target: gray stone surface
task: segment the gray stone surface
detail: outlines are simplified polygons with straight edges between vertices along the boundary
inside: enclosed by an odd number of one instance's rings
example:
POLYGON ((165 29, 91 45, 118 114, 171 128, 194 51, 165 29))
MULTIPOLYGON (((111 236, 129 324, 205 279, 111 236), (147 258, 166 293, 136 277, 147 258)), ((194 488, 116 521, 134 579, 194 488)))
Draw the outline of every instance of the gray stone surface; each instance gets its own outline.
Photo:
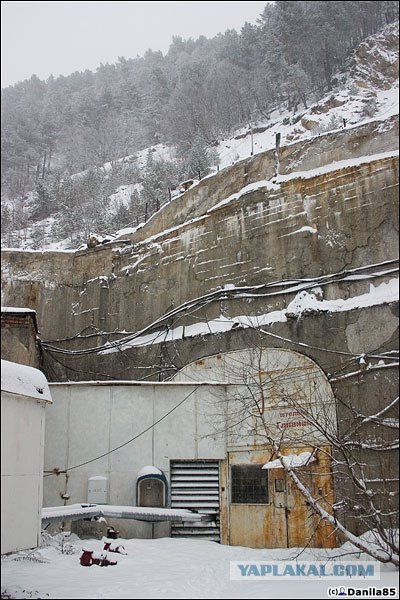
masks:
MULTIPOLYGON (((305 178, 299 176, 281 184, 278 189, 257 189, 213 210, 216 204, 251 183, 272 178, 275 165, 274 151, 268 151, 223 170, 216 176, 207 178, 165 207, 124 243, 118 242, 75 253, 3 251, 3 304, 34 308, 37 312, 42 341, 69 339, 55 344, 71 350, 83 349, 120 338, 119 331, 135 332, 152 323, 174 307, 227 285, 257 285, 290 279, 313 278, 384 261, 398 257, 398 157, 387 157, 305 178), (81 331, 87 337, 76 337, 81 331)), ((139 365, 157 365, 161 361, 182 365, 215 347, 220 351, 229 350, 237 343, 237 334, 193 339, 174 344, 161 358, 159 345, 104 356, 88 355, 78 358, 57 354, 57 363, 46 351, 44 366, 50 379, 134 378, 150 374, 139 365)), ((384 122, 371 123, 283 147, 281 151, 281 172, 285 174, 320 167, 333 162, 392 150, 397 147, 397 119, 391 118, 384 122)), ((168 326, 187 326, 223 315, 261 314, 286 307, 296 294, 287 294, 250 301, 213 302, 194 313, 182 314, 168 326)), ((370 316, 358 317, 348 311, 341 335, 341 350, 348 351, 369 348, 373 343, 364 328, 370 316)), ((368 292, 371 281, 360 280, 347 283, 333 282, 323 290, 325 299, 346 298, 368 292)), ((329 338, 330 319, 328 315, 315 321, 310 314, 305 334, 310 341, 329 338)), ((374 328, 382 338, 389 339, 396 325, 395 317, 380 317, 374 328)), ((298 327, 289 323, 281 328, 285 334, 301 341, 298 327)), ((275 324, 272 328, 276 332, 281 325, 275 324)))
POLYGON ((79 538, 84 539, 95 539, 100 540, 104 537, 107 537, 107 530, 108 524, 104 521, 79 520, 71 522, 71 533, 76 534, 79 538))

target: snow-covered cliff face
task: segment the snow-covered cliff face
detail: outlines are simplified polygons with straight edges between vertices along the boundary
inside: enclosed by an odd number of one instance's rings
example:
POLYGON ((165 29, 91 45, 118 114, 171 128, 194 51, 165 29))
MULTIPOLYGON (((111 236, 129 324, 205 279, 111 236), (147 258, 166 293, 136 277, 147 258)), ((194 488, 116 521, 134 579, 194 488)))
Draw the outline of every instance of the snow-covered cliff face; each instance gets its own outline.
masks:
MULTIPOLYGON (((393 277, 392 265, 371 266, 397 258, 397 195, 398 187, 397 120, 392 117, 287 146, 280 150, 278 176, 276 153, 270 151, 239 163, 202 182, 171 202, 142 228, 112 243, 79 253, 3 251, 3 304, 31 307, 37 311, 42 341, 74 337, 81 332, 86 336, 55 343, 67 350, 99 347, 107 351, 103 344, 124 338, 126 332, 141 334, 144 346, 108 354, 60 355, 63 363, 80 365, 77 373, 58 368, 57 377, 88 379, 107 375, 119 378, 135 377, 142 373, 127 356, 142 354, 144 363, 154 364, 152 353, 159 355, 159 345, 169 330, 177 328, 174 339, 183 346, 191 339, 183 363, 208 352, 202 341, 193 356, 193 347, 201 338, 189 334, 212 332, 208 323, 243 316, 265 315, 285 310, 301 288, 292 286, 293 280, 307 280, 309 289, 323 283, 322 300, 338 300, 370 293, 370 284, 388 283, 393 277), (356 269, 350 279, 335 274, 356 269), (272 286, 253 294, 248 290, 262 285, 272 286), (208 294, 212 295, 203 303, 196 300, 208 294), (204 323, 205 330, 189 328, 204 323), (236 289, 245 286, 245 294, 236 289)), ((344 331, 344 346, 361 353, 371 336, 359 330, 359 342, 344 331)), ((381 334, 390 339, 397 323, 388 316, 381 334)), ((287 323, 282 327, 293 328, 287 319, 270 317, 268 323, 287 323)), ((218 349, 223 350, 231 341, 219 341, 218 349)), ((354 314, 349 310, 348 323, 352 322, 354 314)), ((232 329, 233 323, 222 328, 226 332, 232 329)), ((242 331, 240 322, 233 329, 242 331)))
MULTIPOLYGON (((312 138, 317 135, 324 136, 325 144, 318 147, 318 152, 329 152, 331 134, 345 126, 349 132, 347 143, 351 143, 351 128, 398 114, 398 23, 391 23, 379 32, 364 40, 349 57, 343 72, 335 74, 332 89, 307 108, 300 106, 294 114, 282 105, 252 124, 234 132, 230 139, 220 139, 216 144, 220 171, 228 168, 236 187, 244 163, 236 164, 254 155, 245 168, 244 177, 262 163, 261 179, 274 170, 273 160, 270 170, 265 160, 265 151, 275 148, 275 137, 278 132, 281 139, 281 173, 285 173, 285 165, 291 171, 295 168, 312 168, 307 149, 315 147, 312 138), (294 155, 297 143, 299 164, 295 166, 294 155)), ((120 168, 123 162, 128 169, 113 174, 113 165, 107 161, 95 175, 100 186, 93 186, 88 182, 79 189, 71 192, 79 209, 71 223, 71 212, 60 210, 60 191, 55 195, 55 188, 47 185, 47 203, 37 212, 37 199, 32 191, 22 198, 16 199, 16 205, 5 197, 3 202, 5 210, 1 241, 2 247, 30 249, 75 249, 94 232, 103 243, 105 236, 111 239, 122 224, 143 223, 146 217, 144 203, 141 210, 137 194, 142 192, 146 161, 149 154, 155 159, 173 160, 176 153, 172 146, 158 144, 127 157, 121 157, 117 162, 120 168), (7 221, 7 214, 23 211, 25 221, 18 218, 7 221), (136 209, 128 216, 132 194, 136 197, 136 209), (36 220, 43 209, 49 213, 47 218, 36 220), (101 197, 101 202, 93 209, 93 201, 101 197), (17 227, 17 222, 22 229, 12 230, 12 226, 17 227), (135 162, 137 171, 129 169, 135 162)), ((199 186, 192 188, 193 198, 214 202, 213 194, 206 193, 208 187, 222 199, 229 196, 229 190, 222 187, 220 178, 217 190, 208 179, 199 186)), ((164 228, 169 227, 183 216, 172 211, 163 210, 164 228)), ((167 191, 167 185, 172 185, 173 179, 156 193, 161 203, 178 193, 178 189, 167 191)), ((87 171, 71 175, 71 182, 81 181, 87 171)), ((319 156, 314 156, 314 166, 328 162, 327 156, 320 162, 319 156)), ((370 147, 365 153, 360 147, 358 156, 375 153, 370 147)), ((149 205, 150 214, 158 207, 149 205)), ((154 215, 153 221, 159 221, 159 215, 154 215)), ((198 209, 205 209, 201 202, 198 209)), ((351 155, 356 155, 354 146, 351 155)), ((213 173, 218 168, 214 164, 213 173)))

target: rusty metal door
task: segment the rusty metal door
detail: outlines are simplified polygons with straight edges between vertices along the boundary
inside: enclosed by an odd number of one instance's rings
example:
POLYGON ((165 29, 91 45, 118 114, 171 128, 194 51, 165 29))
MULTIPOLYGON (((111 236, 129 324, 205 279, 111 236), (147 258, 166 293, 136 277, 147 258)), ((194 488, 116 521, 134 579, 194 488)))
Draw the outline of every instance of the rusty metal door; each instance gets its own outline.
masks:
MULTIPOLYGON (((229 453, 228 474, 230 481, 229 520, 229 544, 258 548, 301 547, 308 545, 315 547, 335 547, 336 541, 332 528, 320 522, 311 509, 307 501, 283 468, 279 468, 263 471, 261 468, 269 454, 265 451, 237 451, 229 453), (265 486, 267 492, 264 499, 249 497, 249 502, 239 496, 234 488, 237 475, 234 468, 239 464, 244 469, 257 466, 267 479, 265 486)), ((301 479, 312 492, 314 498, 320 498, 327 511, 333 500, 332 478, 329 471, 329 454, 327 453, 317 466, 311 465, 298 469, 301 479)))
MULTIPOLYGON (((242 450, 228 453, 228 475, 230 483, 229 518, 229 544, 256 548, 277 547, 287 547, 286 514, 285 500, 281 497, 278 502, 274 501, 273 488, 273 478, 269 472, 262 470, 262 466, 267 460, 268 453, 264 450, 242 450), (259 484, 263 486, 263 494, 251 496, 251 486, 243 486, 243 494, 241 498, 235 491, 235 480, 236 476, 235 469, 239 465, 244 471, 249 470, 249 479, 253 477, 254 486, 257 482, 255 478, 254 466, 259 472, 259 484), (246 495, 249 490, 248 501, 246 501, 246 495)), ((238 479, 238 485, 246 479, 238 479)), ((279 468, 274 471, 281 471, 279 468)))
MULTIPOLYGON (((316 517, 306 500, 288 474, 282 469, 280 470, 285 472, 286 492, 286 517, 287 539, 287 547, 302 547, 308 545, 315 548, 315 524, 316 517)), ((312 490, 312 476, 310 472, 310 466, 301 469, 302 472, 301 477, 302 482, 306 485, 307 489, 312 490)))

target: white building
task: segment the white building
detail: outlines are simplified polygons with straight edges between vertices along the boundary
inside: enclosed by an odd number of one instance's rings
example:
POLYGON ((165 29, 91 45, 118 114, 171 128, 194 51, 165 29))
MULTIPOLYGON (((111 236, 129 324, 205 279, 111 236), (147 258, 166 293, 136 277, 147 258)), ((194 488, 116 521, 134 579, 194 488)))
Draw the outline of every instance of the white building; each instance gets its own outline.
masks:
POLYGON ((167 507, 175 509, 193 509, 214 516, 211 523, 190 524, 150 523, 120 520, 112 523, 126 537, 192 536, 215 540, 228 544, 255 547, 301 546, 309 543, 315 546, 330 546, 336 543, 330 527, 322 528, 300 493, 286 476, 283 468, 273 462, 276 457, 263 432, 251 396, 258 401, 261 387, 267 393, 263 410, 271 430, 276 429, 283 454, 294 456, 314 494, 333 504, 333 481, 330 468, 331 449, 311 423, 302 417, 302 405, 319 422, 336 428, 336 416, 333 393, 324 372, 307 356, 288 350, 271 348, 259 351, 245 350, 208 357, 184 367, 172 381, 156 383, 127 381, 50 383, 54 402, 47 414, 45 454, 44 506, 58 506, 62 497, 70 504, 92 501, 93 482, 101 484, 101 500, 103 504, 117 505, 167 507), (312 460, 303 462, 303 456, 312 460))
POLYGON ((42 372, 34 368, 2 360, 1 365, 1 534, 1 554, 37 547, 40 543, 43 475, 44 438, 45 422, 45 406, 52 402, 47 380, 42 372))

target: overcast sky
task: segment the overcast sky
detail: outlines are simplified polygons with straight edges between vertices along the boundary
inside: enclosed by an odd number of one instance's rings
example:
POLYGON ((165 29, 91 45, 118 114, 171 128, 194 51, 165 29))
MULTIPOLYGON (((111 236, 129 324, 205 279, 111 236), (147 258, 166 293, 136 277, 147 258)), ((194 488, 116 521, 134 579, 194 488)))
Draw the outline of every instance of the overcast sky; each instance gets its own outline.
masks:
POLYGON ((101 63, 115 63, 120 55, 129 58, 144 54, 147 49, 167 51, 173 35, 195 39, 201 35, 209 37, 233 28, 239 31, 245 21, 255 23, 267 1, 183 1, 179 2, 93 1, 21 1, 7 0, 1 2, 2 58, 1 87, 8 86, 36 74, 40 79, 46 79, 51 74, 57 76, 87 69, 94 70, 101 63))

